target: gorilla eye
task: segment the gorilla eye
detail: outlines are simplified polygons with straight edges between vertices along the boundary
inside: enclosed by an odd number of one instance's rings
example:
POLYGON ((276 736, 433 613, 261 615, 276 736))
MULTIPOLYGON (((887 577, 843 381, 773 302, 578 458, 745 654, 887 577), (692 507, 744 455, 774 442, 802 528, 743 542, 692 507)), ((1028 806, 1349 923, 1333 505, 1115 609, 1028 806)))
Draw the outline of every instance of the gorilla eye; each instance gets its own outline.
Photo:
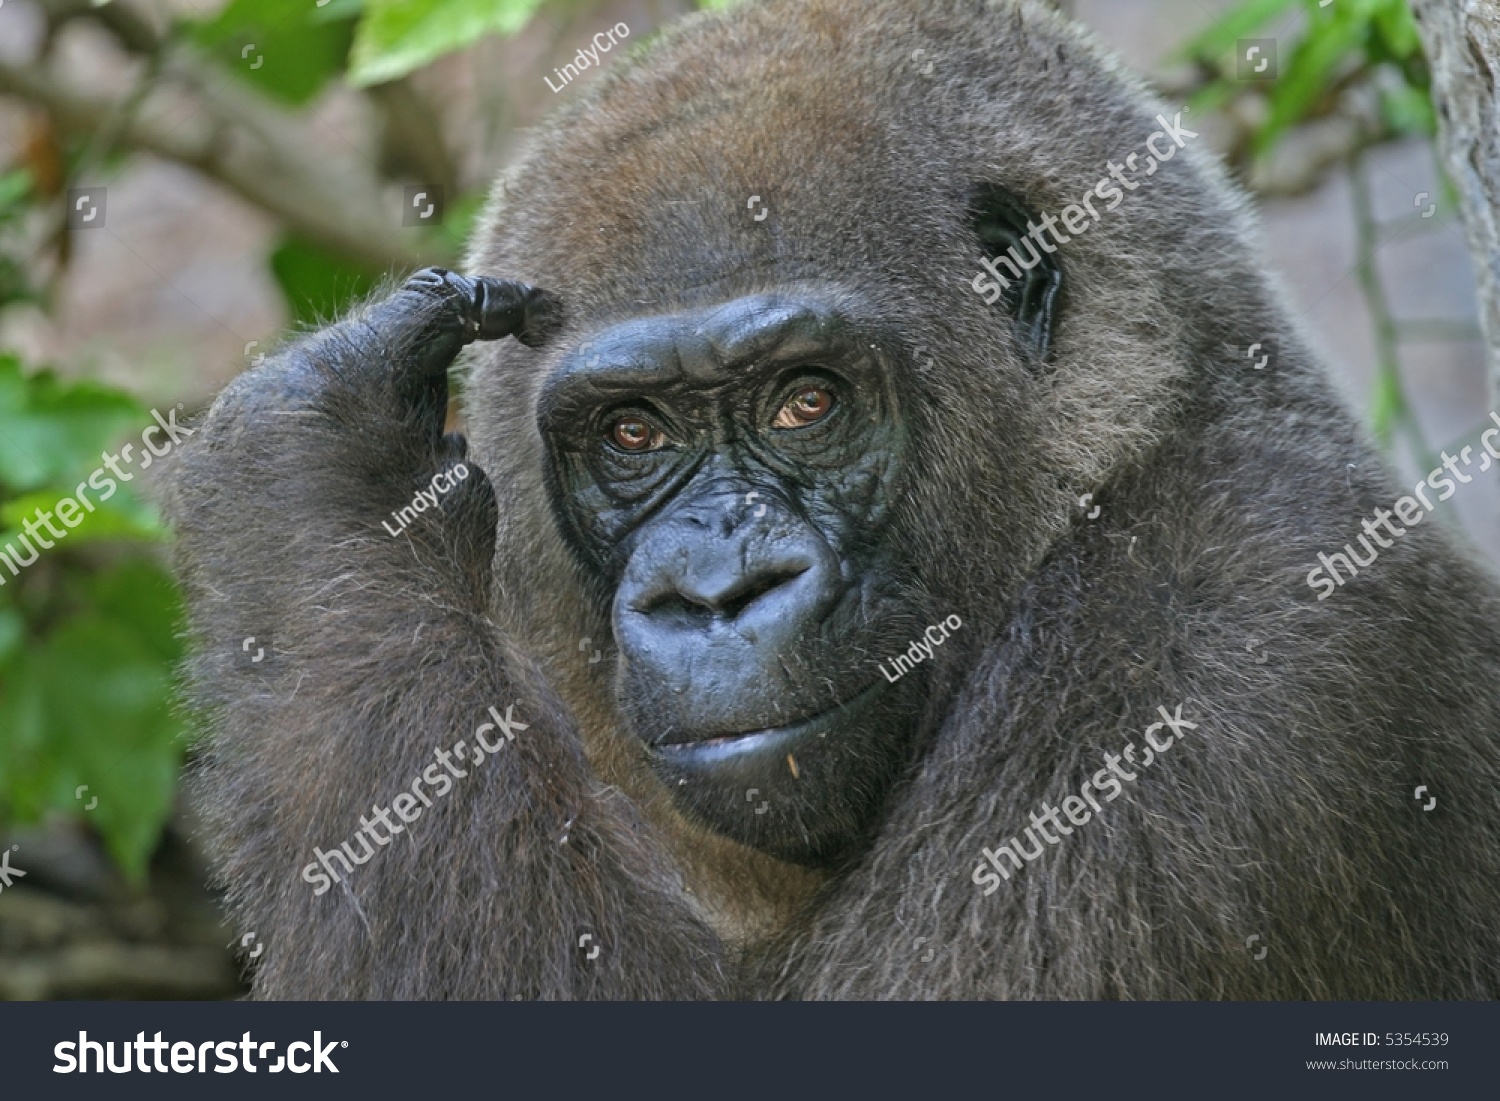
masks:
POLYGON ((621 451, 636 453, 660 448, 665 442, 664 434, 656 430, 646 421, 640 417, 632 414, 618 416, 613 422, 608 433, 608 440, 621 451))
POLYGON ((993 182, 980 185, 971 199, 970 220, 991 270, 1001 281, 989 283, 989 291, 998 291, 1012 314, 1014 331, 1032 370, 1047 362, 1056 325, 1063 274, 1055 258, 1034 243, 1035 218, 1012 196, 993 182), (1033 262, 1028 266, 1025 256, 1030 256, 1033 262))
POLYGON ((773 423, 774 428, 799 428, 816 422, 827 416, 834 406, 833 396, 828 390, 818 387, 806 387, 796 392, 780 410, 773 423))

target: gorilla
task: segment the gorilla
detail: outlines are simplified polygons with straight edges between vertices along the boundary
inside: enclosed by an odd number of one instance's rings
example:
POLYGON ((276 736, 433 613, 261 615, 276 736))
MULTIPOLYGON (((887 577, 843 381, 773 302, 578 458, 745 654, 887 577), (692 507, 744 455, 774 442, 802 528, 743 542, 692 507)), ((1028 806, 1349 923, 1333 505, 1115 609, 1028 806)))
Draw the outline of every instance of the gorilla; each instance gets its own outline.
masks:
POLYGON ((496 186, 462 274, 430 268, 342 320, 299 338, 227 387, 180 452, 169 495, 194 644, 189 693, 207 728, 192 785, 237 922, 268 947, 253 978, 258 998, 707 998, 1450 999, 1500 996, 1500 586, 1433 518, 1359 530, 1405 494, 1333 390, 1265 266, 1248 204, 1201 147, 1186 108, 1155 102, 1080 30, 1036 0, 771 0, 690 18, 612 69, 541 132, 496 186), (450 367, 463 356, 464 435, 446 431, 450 367))

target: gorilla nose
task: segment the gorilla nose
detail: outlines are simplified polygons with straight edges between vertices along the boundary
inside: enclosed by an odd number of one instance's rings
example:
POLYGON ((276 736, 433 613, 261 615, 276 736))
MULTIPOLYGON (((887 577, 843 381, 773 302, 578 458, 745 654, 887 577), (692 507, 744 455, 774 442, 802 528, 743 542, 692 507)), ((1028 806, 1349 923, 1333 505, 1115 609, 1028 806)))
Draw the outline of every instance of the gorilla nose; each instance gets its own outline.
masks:
POLYGON ((663 628, 702 630, 716 623, 747 627, 778 622, 804 622, 824 607, 823 593, 830 579, 812 540, 761 533, 731 534, 723 538, 697 531, 684 531, 667 546, 658 545, 635 585, 625 584, 635 590, 628 598, 628 607, 663 628))
POLYGON ((790 515, 773 513, 763 518, 745 517, 729 524, 705 524, 700 516, 681 514, 659 525, 631 556, 615 604, 615 633, 628 676, 666 691, 675 721, 690 728, 752 729, 766 718, 766 700, 785 688, 788 668, 797 666, 841 595, 841 573, 835 553, 814 529, 790 515))
POLYGON ((796 603, 798 594, 789 588, 815 565, 808 556, 793 553, 743 569, 736 563, 729 562, 689 564, 678 576, 665 580, 668 587, 647 599, 643 611, 651 616, 680 618, 705 617, 735 620, 758 600, 774 604, 796 603))

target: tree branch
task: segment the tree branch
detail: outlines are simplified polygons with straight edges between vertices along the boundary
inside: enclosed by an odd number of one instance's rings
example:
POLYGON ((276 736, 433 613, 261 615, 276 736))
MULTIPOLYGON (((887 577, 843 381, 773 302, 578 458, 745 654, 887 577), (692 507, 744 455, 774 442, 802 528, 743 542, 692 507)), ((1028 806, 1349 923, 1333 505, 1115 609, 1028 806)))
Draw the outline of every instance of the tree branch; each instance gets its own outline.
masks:
MULTIPOLYGON (((186 125, 167 125, 139 111, 119 122, 119 144, 193 167, 283 222, 293 232, 331 251, 375 269, 407 269, 447 260, 441 244, 429 238, 411 239, 401 231, 398 214, 383 202, 372 172, 362 172, 355 166, 334 162, 325 149, 302 138, 298 121, 223 79, 210 93, 208 76, 179 58, 170 63, 171 73, 196 90, 200 109, 186 125)), ((87 135, 97 132, 110 118, 115 106, 110 100, 82 93, 39 66, 0 63, 0 93, 13 95, 46 109, 61 129, 87 135)))
POLYGON ((1446 171, 1459 192, 1461 215, 1475 267, 1481 302, 1481 318, 1489 351, 1493 395, 1500 402, 1500 4, 1495 0, 1413 0, 1414 11, 1432 72, 1432 91, 1439 117, 1439 149, 1446 171))

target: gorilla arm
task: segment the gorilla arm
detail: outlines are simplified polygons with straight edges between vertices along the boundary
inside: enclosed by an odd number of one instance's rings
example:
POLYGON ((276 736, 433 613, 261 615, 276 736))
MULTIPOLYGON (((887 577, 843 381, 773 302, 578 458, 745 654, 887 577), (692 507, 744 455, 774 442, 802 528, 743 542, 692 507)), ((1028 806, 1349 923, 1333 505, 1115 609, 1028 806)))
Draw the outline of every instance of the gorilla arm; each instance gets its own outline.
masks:
POLYGON ((591 777, 574 722, 540 672, 487 618, 498 515, 492 488, 476 468, 394 536, 381 523, 464 458, 463 439, 443 434, 449 365, 464 343, 511 334, 538 343, 551 319, 551 299, 524 284, 468 279, 434 269, 414 276, 394 295, 298 343, 229 386, 178 459, 170 500, 196 647, 189 688, 211 729, 194 779, 237 919, 268 948, 253 981, 264 998, 702 998, 719 989, 720 945, 686 905, 679 882, 633 806, 591 777), (512 717, 515 734, 488 756, 474 745, 490 709, 512 717))

